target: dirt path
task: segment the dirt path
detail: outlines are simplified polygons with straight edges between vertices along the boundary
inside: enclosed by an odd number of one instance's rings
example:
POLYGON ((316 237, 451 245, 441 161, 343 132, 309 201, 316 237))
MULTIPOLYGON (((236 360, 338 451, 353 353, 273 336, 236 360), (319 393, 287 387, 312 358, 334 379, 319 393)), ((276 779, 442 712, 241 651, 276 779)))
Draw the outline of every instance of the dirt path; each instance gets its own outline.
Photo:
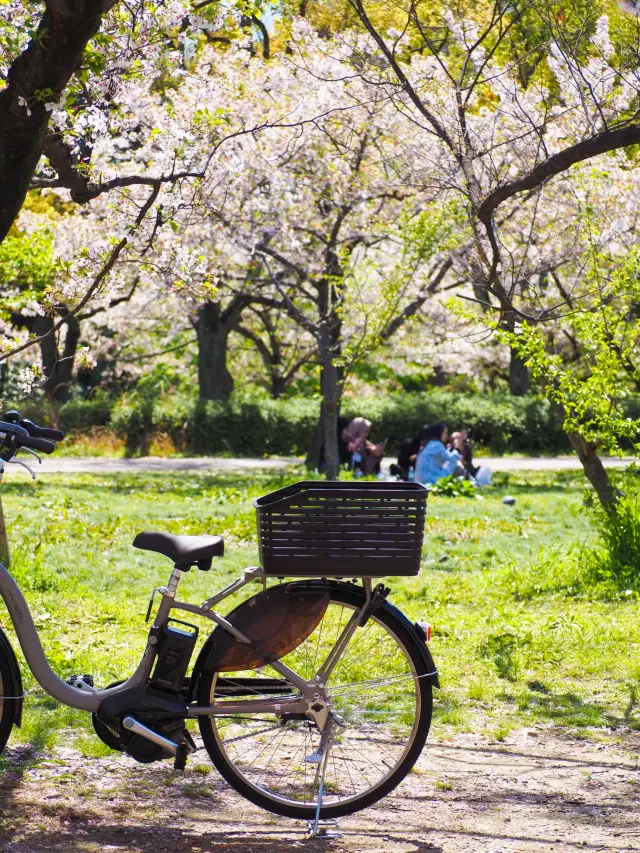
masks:
POLYGON ((215 771, 203 776, 203 764, 196 763, 181 777, 165 765, 136 766, 128 757, 82 760, 76 751, 58 749, 49 760, 30 769, 19 749, 8 750, 16 766, 0 776, 0 848, 3 853, 40 853, 47 850, 80 853, 278 853, 284 851, 350 853, 560 853, 572 851, 640 851, 640 734, 625 734, 617 744, 601 744, 574 739, 557 730, 538 728, 519 731, 500 744, 465 734, 448 743, 430 743, 413 774, 382 804, 340 821, 341 839, 309 839, 304 825, 269 815, 250 805, 221 782, 215 771))

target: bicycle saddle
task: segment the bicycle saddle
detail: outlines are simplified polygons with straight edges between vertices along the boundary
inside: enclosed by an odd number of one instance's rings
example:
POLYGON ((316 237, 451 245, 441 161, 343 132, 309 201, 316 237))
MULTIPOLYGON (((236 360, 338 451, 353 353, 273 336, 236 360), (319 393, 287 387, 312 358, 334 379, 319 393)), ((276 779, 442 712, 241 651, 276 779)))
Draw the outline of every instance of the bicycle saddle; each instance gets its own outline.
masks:
POLYGON ((224 539, 220 536, 198 536, 176 535, 159 532, 144 532, 138 534, 132 543, 134 547, 144 550, 156 552, 171 559, 178 566, 185 566, 204 561, 210 561, 212 557, 224 556, 224 539))

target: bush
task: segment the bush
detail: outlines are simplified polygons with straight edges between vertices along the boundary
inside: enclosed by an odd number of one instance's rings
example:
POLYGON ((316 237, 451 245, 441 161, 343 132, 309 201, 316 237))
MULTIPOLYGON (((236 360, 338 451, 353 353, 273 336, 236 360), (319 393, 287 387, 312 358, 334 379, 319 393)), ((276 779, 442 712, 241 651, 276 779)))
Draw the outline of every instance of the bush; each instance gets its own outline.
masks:
POLYGON ((627 589, 640 589, 640 495, 633 493, 620 498, 614 509, 606 510, 599 505, 592 508, 602 544, 591 553, 590 559, 596 579, 621 590, 627 589))
POLYGON ((116 402, 114 398, 103 395, 97 395, 91 399, 74 399, 61 405, 49 402, 43 399, 32 399, 16 403, 6 402, 5 410, 12 408, 18 409, 23 417, 31 418, 37 423, 43 424, 56 425, 66 432, 88 429, 92 427, 109 426, 113 409, 116 402))
MULTIPOLYGON (((259 456, 264 454, 285 455, 305 455, 310 445, 320 409, 317 397, 295 397, 277 401, 263 396, 235 396, 227 403, 195 400, 189 393, 173 390, 166 392, 158 380, 117 399, 99 395, 89 400, 75 399, 56 408, 41 401, 19 406, 23 414, 43 423, 59 424, 63 430, 70 432, 108 426, 126 442, 127 454, 146 453, 153 435, 166 434, 178 450, 185 453, 259 456)), ((562 418, 545 398, 463 393, 436 389, 421 393, 398 393, 343 401, 342 413, 348 418, 362 415, 373 422, 373 439, 389 438, 387 454, 394 455, 403 440, 415 434, 422 424, 445 421, 451 430, 467 428, 476 449, 483 447, 494 453, 521 452, 530 454, 568 452, 570 447, 562 428, 562 418)))
POLYGON ((99 426, 107 426, 110 422, 115 402, 112 398, 104 397, 98 397, 90 400, 75 399, 64 404, 59 408, 59 418, 60 428, 67 432, 99 426))
MULTIPOLYGON (((152 433, 166 433, 180 451, 199 454, 262 455, 304 455, 309 448, 320 409, 319 401, 314 398, 294 398, 275 400, 263 397, 235 397, 230 402, 198 401, 178 392, 155 397, 148 394, 135 393, 121 398, 113 410, 110 423, 118 435, 126 439, 128 453, 144 452, 152 433)), ((389 437, 388 454, 393 455, 403 440, 416 432, 422 424, 443 420, 453 429, 467 428, 476 447, 483 446, 494 452, 518 451, 530 453, 568 451, 569 446, 561 428, 561 422, 546 399, 452 393, 438 390, 422 394, 397 394, 360 400, 345 400, 342 411, 346 417, 363 416, 373 421, 373 435, 376 440, 389 437)))
POLYGON ((122 397, 112 412, 110 424, 118 436, 124 438, 126 442, 126 454, 130 456, 139 453, 146 456, 149 441, 154 430, 154 422, 153 418, 154 410, 153 400, 142 398, 135 394, 122 397))
POLYGON ((537 397, 513 397, 506 395, 467 394, 437 390, 421 394, 396 394, 383 397, 366 398, 360 402, 348 401, 343 408, 346 416, 362 415, 373 422, 375 437, 389 437, 389 449, 393 453, 403 440, 416 433, 420 425, 442 421, 448 424, 450 430, 467 429, 474 445, 488 447, 495 453, 514 452, 539 453, 567 452, 570 448, 568 441, 562 430, 562 419, 546 399, 537 397))
POLYGON ((228 403, 200 402, 194 407, 186 426, 186 446, 197 453, 214 453, 227 452, 233 455, 303 455, 307 452, 319 413, 319 405, 317 401, 306 399, 291 399, 280 402, 268 399, 256 399, 228 403))
POLYGON ((279 455, 296 455, 306 453, 318 417, 319 407, 317 401, 306 399, 275 401, 267 398, 237 399, 226 403, 211 401, 193 401, 178 395, 168 395, 155 401, 131 397, 122 400, 114 410, 111 423, 117 434, 126 438, 128 453, 144 450, 144 437, 156 433, 166 433, 179 450, 199 454, 220 454, 258 456, 266 454, 279 455))

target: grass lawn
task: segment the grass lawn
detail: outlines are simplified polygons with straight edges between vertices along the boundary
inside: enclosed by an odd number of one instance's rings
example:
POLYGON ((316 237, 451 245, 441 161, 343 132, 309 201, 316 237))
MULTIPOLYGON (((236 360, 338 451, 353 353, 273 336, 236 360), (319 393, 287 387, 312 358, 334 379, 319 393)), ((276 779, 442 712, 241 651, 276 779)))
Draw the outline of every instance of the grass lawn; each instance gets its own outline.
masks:
MULTIPOLYGON (((431 649, 441 673, 442 689, 436 693, 433 736, 444 737, 456 730, 480 731, 502 740, 513 727, 543 723, 565 725, 594 737, 613 737, 620 726, 640 727, 640 714, 636 706, 640 677, 638 604, 635 595, 607 597, 584 581, 584 551, 596 536, 582 506, 583 481, 579 472, 498 474, 496 487, 484 490, 478 499, 437 496, 430 498, 423 566, 419 577, 390 579, 391 600, 413 619, 424 619, 433 625, 431 649), (500 501, 507 492, 517 499, 514 507, 500 501)), ((150 590, 166 582, 171 565, 165 558, 130 548, 135 534, 145 528, 187 533, 220 533, 226 537, 227 555, 208 573, 190 572, 181 583, 181 598, 198 603, 257 560, 252 499, 300 477, 294 472, 286 479, 266 473, 217 475, 171 474, 46 476, 33 483, 9 481, 3 488, 5 513, 14 557, 12 569, 29 600, 49 658, 60 675, 92 672, 99 687, 129 674, 141 656, 147 629, 144 620, 150 590)), ((101 754, 103 747, 93 735, 87 714, 61 707, 44 696, 23 667, 28 691, 23 729, 12 737, 43 747, 71 738, 86 754, 101 754)))

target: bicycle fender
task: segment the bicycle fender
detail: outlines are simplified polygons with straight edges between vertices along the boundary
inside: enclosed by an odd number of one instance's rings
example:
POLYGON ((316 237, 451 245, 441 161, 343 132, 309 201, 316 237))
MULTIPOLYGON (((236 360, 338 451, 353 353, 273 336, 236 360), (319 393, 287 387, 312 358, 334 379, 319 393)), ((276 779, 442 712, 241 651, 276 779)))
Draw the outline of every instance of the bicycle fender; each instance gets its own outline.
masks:
POLYGON ((395 618, 399 620, 410 634, 414 636, 429 673, 432 673, 429 679, 434 687, 440 688, 438 672, 426 640, 417 629, 414 623, 412 623, 400 609, 386 601, 383 608, 392 613, 395 618))
POLYGON ((13 702, 13 725, 20 727, 21 723, 23 704, 23 688, 20 670, 18 664, 14 651, 4 631, 0 627, 0 656, 5 657, 8 662, 11 674, 12 684, 3 686, 3 694, 17 697, 13 702))
POLYGON ((200 678, 204 672, 214 671, 219 672, 257 668, 281 658, 295 649, 310 635, 322 619, 330 598, 330 586, 327 582, 316 581, 311 583, 287 583, 267 588, 238 605, 226 618, 235 627, 252 640, 250 644, 240 643, 222 626, 216 627, 206 640, 197 658, 189 683, 189 696, 192 700, 196 696, 200 678))

